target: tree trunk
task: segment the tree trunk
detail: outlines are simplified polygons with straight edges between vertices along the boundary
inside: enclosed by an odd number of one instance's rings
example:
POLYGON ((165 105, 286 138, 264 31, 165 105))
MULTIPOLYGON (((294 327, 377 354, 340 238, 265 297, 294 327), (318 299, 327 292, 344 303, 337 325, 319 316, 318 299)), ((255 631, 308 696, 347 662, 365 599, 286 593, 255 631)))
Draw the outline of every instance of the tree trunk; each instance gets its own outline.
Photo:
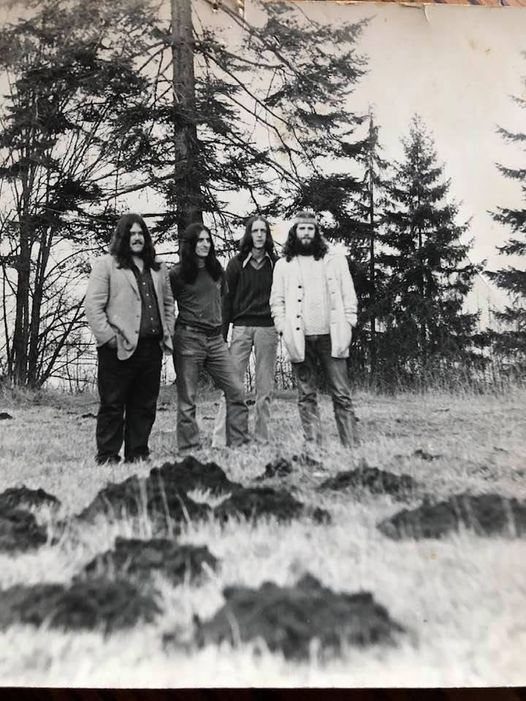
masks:
POLYGON ((172 40, 171 44, 174 100, 174 128, 175 162, 179 164, 174 175, 173 202, 175 206, 178 232, 180 236, 188 224, 195 222, 202 222, 202 194, 198 158, 198 143, 195 116, 195 83, 192 15, 192 0, 171 0, 172 40))
POLYGON ((12 344, 13 381, 16 385, 26 385, 27 379, 29 319, 30 273, 31 267, 30 225, 27 212, 22 212, 20 219, 19 255, 16 268, 17 273, 15 323, 12 344))
MULTIPOLYGON (((376 337, 376 313, 375 306, 376 302, 375 251, 375 217, 374 194, 374 165, 371 153, 369 159, 369 224, 370 230, 369 253, 370 300, 370 310, 371 308, 370 320, 370 382, 374 379, 376 371, 377 348, 376 337)), ((372 133, 372 118, 371 120, 370 127, 372 133)))

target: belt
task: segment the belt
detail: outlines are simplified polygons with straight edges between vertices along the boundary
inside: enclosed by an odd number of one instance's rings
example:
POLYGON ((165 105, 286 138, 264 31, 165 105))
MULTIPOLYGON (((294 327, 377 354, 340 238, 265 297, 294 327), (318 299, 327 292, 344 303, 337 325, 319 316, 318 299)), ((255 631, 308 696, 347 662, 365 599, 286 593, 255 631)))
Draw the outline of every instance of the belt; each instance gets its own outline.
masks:
POLYGON ((219 327, 207 329, 189 325, 185 323, 178 322, 176 327, 200 333, 208 337, 214 336, 221 335, 222 331, 222 327, 219 327))

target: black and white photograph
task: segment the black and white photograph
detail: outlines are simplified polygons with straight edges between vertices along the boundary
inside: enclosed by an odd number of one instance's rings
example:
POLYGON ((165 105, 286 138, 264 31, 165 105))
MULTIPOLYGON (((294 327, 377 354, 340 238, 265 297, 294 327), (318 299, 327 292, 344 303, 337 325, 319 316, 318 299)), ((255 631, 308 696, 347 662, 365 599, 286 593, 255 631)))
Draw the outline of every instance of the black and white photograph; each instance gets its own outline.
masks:
POLYGON ((452 687, 521 686, 526 678, 526 6, 419 5, 363 2, 239 0, 4 0, 0 9, 0 686, 165 688, 234 687, 452 687))

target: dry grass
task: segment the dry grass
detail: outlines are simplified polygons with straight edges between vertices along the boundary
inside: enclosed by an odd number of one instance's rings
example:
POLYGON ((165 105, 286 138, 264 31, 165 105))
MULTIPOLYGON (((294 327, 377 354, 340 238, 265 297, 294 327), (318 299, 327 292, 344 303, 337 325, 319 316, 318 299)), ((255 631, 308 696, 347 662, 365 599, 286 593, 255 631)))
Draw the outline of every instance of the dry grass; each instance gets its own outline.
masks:
MULTIPOLYGON (((323 457, 326 473, 303 467, 288 481, 300 499, 331 510, 334 524, 325 527, 304 520, 284 526, 271 521, 254 526, 230 524, 223 528, 213 522, 188 526, 182 540, 207 547, 223 561, 220 572, 199 588, 186 585, 174 588, 160 580, 166 613, 157 624, 104 638, 96 633, 70 634, 16 627, 0 634, 0 684, 118 686, 317 686, 414 686, 523 684, 526 647, 526 542, 501 538, 483 539, 464 532, 440 541, 392 542, 376 531, 376 522, 400 508, 388 497, 353 498, 348 494, 320 494, 314 487, 333 472, 357 465, 362 456, 371 465, 409 474, 424 484, 427 491, 443 496, 466 490, 476 493, 493 491, 526 499, 526 447, 525 392, 516 391, 503 396, 406 395, 393 398, 360 394, 355 401, 364 443, 352 456, 338 447, 329 402, 322 403, 328 438, 323 457), (183 637, 190 635, 193 612, 206 619, 222 604, 222 587, 233 582, 256 586, 266 579, 289 585, 307 570, 333 589, 353 591, 366 588, 410 631, 397 648, 349 649, 342 658, 327 663, 294 664, 267 652, 255 658, 249 646, 234 651, 210 646, 198 651, 162 648, 162 634, 177 629, 183 637), (412 455, 417 447, 442 457, 429 463, 412 455)), ((108 480, 118 481, 134 473, 148 474, 150 465, 99 467, 93 462, 94 418, 80 419, 81 413, 96 412, 96 399, 55 396, 34 407, 23 397, 2 407, 15 417, 0 424, 0 490, 18 484, 43 488, 61 498, 65 513, 81 510, 108 480)), ((97 524, 71 540, 17 557, 0 556, 0 588, 19 582, 68 581, 94 554, 110 547, 116 534, 131 535, 131 524, 97 524)), ((299 425, 294 400, 283 395, 274 404, 273 426, 277 440, 272 447, 251 447, 240 451, 204 449, 197 457, 216 460, 232 479, 248 483, 273 457, 299 452, 299 425)), ((161 397, 168 410, 159 413, 151 442, 156 464, 174 456, 176 421, 171 387, 161 397)), ((216 408, 213 396, 203 403, 199 414, 208 442, 216 408)), ((148 536, 148 522, 141 525, 141 535, 148 536)))

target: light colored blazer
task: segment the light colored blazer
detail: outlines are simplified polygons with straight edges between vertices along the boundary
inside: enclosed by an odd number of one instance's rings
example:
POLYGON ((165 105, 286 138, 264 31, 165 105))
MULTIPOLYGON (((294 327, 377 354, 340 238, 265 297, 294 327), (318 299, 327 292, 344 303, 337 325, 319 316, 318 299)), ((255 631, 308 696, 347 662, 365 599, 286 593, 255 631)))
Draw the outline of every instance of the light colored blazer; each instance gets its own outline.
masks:
MULTIPOLYGON (((292 362, 302 362, 305 357, 305 337, 302 311, 303 285, 308 285, 308 280, 302 280, 301 269, 296 256, 289 261, 282 257, 275 265, 270 300, 271 310, 276 329, 282 334, 285 345, 292 362)), ((352 279, 345 256, 338 252, 329 252, 324 256, 324 260, 329 296, 329 311, 331 346, 331 356, 335 358, 344 358, 349 356, 349 348, 352 337, 352 328, 357 322, 357 299, 352 279)))
MULTIPOLYGON (((86 317, 96 340, 97 346, 102 346, 115 336, 117 340, 117 355, 120 360, 125 360, 133 354, 137 346, 139 336, 141 316, 141 299, 135 275, 131 269, 119 268, 116 259, 109 254, 94 261, 84 302, 86 317)), ((159 271, 150 270, 157 298, 163 333, 163 337, 160 343, 165 354, 172 354, 172 339, 175 317, 174 302, 166 268, 162 263, 159 271)))

